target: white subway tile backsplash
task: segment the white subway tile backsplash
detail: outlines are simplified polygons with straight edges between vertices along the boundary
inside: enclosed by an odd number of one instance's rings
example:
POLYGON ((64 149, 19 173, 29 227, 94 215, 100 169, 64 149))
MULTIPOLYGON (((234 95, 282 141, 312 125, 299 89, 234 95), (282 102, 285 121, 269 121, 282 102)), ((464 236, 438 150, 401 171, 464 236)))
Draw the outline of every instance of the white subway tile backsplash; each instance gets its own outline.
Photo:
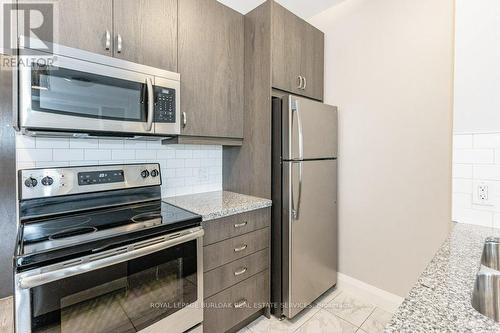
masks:
POLYGON ((36 168, 45 168, 62 167, 69 166, 70 164, 70 162, 66 161, 49 161, 45 162, 41 161, 37 161, 36 164, 36 168))
POLYGON ((452 171, 453 178, 459 178, 472 179, 473 177, 473 165, 461 164, 454 164, 453 167, 453 173, 452 171))
POLYGON ((474 224, 489 227, 493 227, 493 217, 494 213, 486 211, 474 210, 472 209, 458 208, 453 210, 453 218, 452 216, 453 221, 463 223, 474 224))
POLYGON ((28 148, 36 148, 36 139, 33 137, 32 137, 25 135, 16 135, 16 147, 17 149, 28 148))
POLYGON ((184 149, 180 149, 176 150, 176 155, 174 156, 178 159, 183 159, 192 158, 193 154, 192 155, 192 150, 183 148, 184 149))
POLYGON ((157 154, 156 158, 159 159, 175 159, 176 155, 176 150, 172 148, 168 148, 170 149, 165 149, 157 150, 156 153, 157 154))
POLYGON ((104 149, 123 149, 124 147, 124 140, 112 139, 99 139, 99 148, 104 149))
POLYGON ((87 160, 111 160, 112 158, 112 151, 108 149, 85 149, 84 154, 84 159, 87 160))
POLYGON ((453 207, 461 208, 462 209, 466 208, 468 209, 472 208, 472 194, 460 193, 453 193, 453 207))
POLYGON ((453 220, 462 223, 468 223, 486 226, 495 226, 500 227, 500 133, 493 133, 491 134, 482 134, 454 135, 453 150, 453 200, 452 209, 453 220), (479 200, 478 185, 488 185, 488 201, 479 200))
POLYGON ((476 148, 500 148, 500 133, 492 133, 490 134, 474 134, 473 137, 473 147, 476 148))
POLYGON ((70 141, 70 148, 75 149, 88 149, 92 148, 94 149, 99 148, 99 140, 97 139, 83 139, 71 138, 70 141))
POLYGON ((18 134, 16 138, 17 152, 17 168, 22 169, 38 167, 78 166, 83 165, 104 165, 130 163, 159 163, 162 171, 162 196, 168 196, 222 190, 222 146, 181 145, 162 145, 160 141, 111 140, 105 139, 70 139, 36 138, 18 134))
POLYGON ((112 160, 134 160, 135 158, 135 150, 114 149, 113 149, 112 152, 112 160))
POLYGON ((500 180, 500 165, 474 165, 473 170, 473 175, 474 179, 493 180, 500 180))
POLYGON ((53 149, 53 160, 56 161, 71 161, 84 160, 84 150, 82 149, 53 149))
POLYGON ((123 144, 123 148, 126 149, 147 149, 148 147, 148 146, 146 141, 132 140, 124 140, 123 144))
POLYGON ((494 164, 494 149, 454 149, 453 158, 454 163, 463 164, 494 164))
POLYGON ((44 149, 30 148, 24 149, 26 148, 21 148, 16 150, 16 158, 18 162, 24 162, 47 161, 52 161, 53 159, 53 150, 51 149, 44 149))
POLYGON ((453 141, 453 145, 454 149, 468 149, 473 148, 473 136, 472 134, 468 134, 466 135, 454 135, 453 141))
POLYGON ((36 138, 36 148, 68 148, 70 147, 70 143, 69 139, 63 138, 36 138))
POLYGON ((140 150, 135 150, 136 155, 136 159, 155 159, 157 155, 156 150, 148 149, 138 149, 140 150))
POLYGON ((495 162, 496 164, 500 164, 500 149, 495 149, 495 162))
POLYGON ((464 179, 453 179, 452 183, 453 187, 453 193, 459 193, 472 194, 473 181, 472 180, 464 179))
POLYGON ((185 166, 185 160, 183 159, 170 159, 168 160, 167 161, 167 168, 175 168, 173 169, 184 168, 185 166))

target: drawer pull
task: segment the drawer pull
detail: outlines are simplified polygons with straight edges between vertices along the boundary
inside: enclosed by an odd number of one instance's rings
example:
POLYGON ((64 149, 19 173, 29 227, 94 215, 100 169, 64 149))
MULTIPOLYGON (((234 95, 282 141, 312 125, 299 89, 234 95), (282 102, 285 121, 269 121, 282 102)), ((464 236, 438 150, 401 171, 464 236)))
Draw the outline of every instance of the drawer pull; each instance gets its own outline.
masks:
POLYGON ((234 272, 234 275, 237 276, 244 274, 247 270, 247 267, 243 267, 238 271, 234 272))
POLYGON ((237 224, 234 224, 235 229, 236 228, 240 228, 245 226, 249 223, 246 221, 245 222, 237 224))
POLYGON ((243 299, 238 302, 234 304, 234 307, 238 309, 241 308, 245 307, 247 304, 247 300, 245 299, 243 299))
POLYGON ((241 246, 234 249, 234 252, 240 252, 246 249, 247 248, 247 244, 245 244, 241 246))

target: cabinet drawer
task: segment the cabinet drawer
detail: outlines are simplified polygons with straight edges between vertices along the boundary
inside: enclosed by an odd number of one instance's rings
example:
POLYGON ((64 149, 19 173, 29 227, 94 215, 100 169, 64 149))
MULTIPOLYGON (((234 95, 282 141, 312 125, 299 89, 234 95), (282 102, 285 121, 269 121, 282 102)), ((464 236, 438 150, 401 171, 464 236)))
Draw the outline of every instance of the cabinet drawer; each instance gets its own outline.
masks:
POLYGON ((253 232, 204 247, 204 271, 206 272, 218 267, 266 248, 269 246, 269 228, 268 227, 253 232))
POLYGON ((204 317, 204 332, 215 333, 222 333, 233 327, 253 314, 264 308, 269 300, 269 284, 268 269, 248 279, 205 300, 204 317))
POLYGON ((242 235, 270 225, 271 213, 270 208, 265 208, 226 217, 211 221, 207 221, 203 225, 205 233, 204 238, 204 245, 208 245, 230 238, 242 235))
POLYGON ((210 271, 204 274, 204 297, 207 298, 224 289, 225 289, 258 273, 269 268, 269 249, 265 249, 258 252, 220 267, 210 271))

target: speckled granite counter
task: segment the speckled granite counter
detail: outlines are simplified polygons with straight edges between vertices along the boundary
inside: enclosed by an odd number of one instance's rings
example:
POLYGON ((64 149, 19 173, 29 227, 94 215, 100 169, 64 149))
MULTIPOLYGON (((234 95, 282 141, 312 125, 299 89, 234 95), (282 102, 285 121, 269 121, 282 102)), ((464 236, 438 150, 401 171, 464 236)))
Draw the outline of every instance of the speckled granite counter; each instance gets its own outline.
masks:
POLYGON ((272 206, 272 201, 271 200, 225 191, 217 191, 215 192, 211 192, 188 195, 163 198, 163 200, 171 204, 187 210, 202 216, 203 221, 207 221, 227 216, 272 206))
POLYGON ((500 236, 500 230, 463 224, 456 224, 450 236, 443 244, 416 284, 405 299, 386 328, 386 332, 500 332, 500 324, 499 324, 475 311, 471 304, 471 300, 476 274, 479 269, 482 250, 485 238, 489 236, 500 236))

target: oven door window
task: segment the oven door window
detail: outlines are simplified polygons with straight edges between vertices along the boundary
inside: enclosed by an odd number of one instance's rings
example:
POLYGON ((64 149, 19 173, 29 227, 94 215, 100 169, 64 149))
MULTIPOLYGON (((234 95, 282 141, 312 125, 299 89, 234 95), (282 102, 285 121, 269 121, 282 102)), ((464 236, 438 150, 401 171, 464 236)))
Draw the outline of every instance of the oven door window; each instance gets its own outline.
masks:
POLYGON ((31 289, 31 320, 32 332, 78 332, 82 333, 121 332, 137 332, 197 301, 197 276, 196 239, 189 242, 136 259, 54 282, 31 289))
POLYGON ((36 111, 89 118, 142 122, 146 122, 146 105, 147 101, 146 84, 142 83, 114 78, 62 68, 33 65, 31 79, 31 108, 36 111))

